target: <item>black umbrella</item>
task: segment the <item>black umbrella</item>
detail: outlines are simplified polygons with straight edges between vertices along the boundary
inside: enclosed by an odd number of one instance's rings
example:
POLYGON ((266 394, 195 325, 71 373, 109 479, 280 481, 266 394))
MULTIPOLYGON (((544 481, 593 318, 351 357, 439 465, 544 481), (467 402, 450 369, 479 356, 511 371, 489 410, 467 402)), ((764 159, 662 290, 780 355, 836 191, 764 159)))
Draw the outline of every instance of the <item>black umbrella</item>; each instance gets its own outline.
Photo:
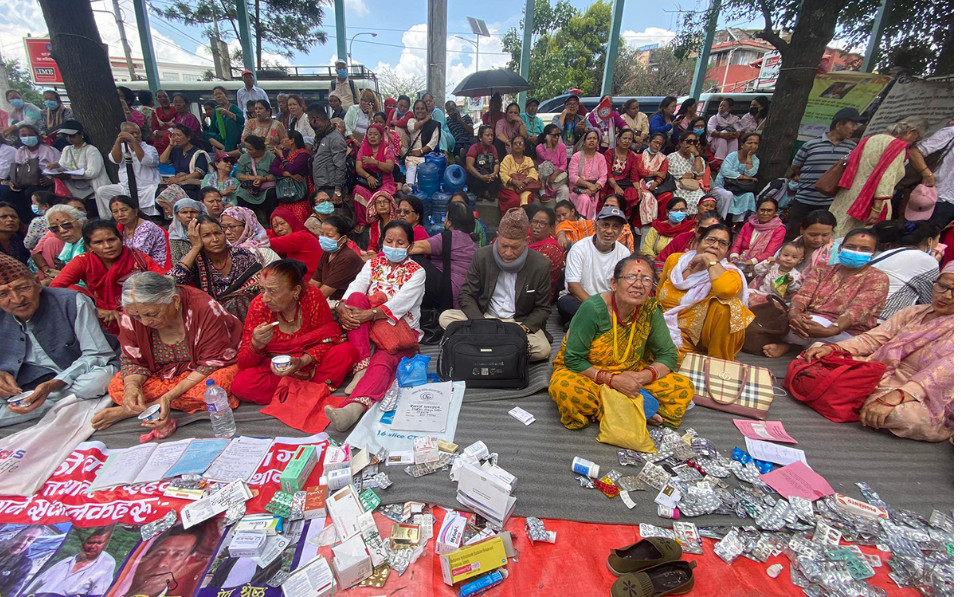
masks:
POLYGON ((503 94, 520 92, 529 90, 531 86, 525 79, 515 72, 504 69, 493 69, 473 73, 464 78, 453 91, 453 95, 472 97, 491 96, 495 91, 503 94))

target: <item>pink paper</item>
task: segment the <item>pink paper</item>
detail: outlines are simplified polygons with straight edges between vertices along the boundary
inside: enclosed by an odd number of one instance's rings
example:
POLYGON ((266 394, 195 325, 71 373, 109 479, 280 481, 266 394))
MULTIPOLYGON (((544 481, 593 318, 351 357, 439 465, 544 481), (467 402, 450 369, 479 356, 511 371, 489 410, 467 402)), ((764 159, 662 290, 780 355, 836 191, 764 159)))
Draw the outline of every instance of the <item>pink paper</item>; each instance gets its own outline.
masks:
POLYGON ((783 425, 780 421, 759 421, 738 419, 734 419, 733 422, 738 429, 745 437, 756 440, 770 441, 796 444, 798 442, 787 433, 783 425))
POLYGON ((786 498, 796 496, 813 501, 826 496, 833 495, 835 491, 826 480, 802 462, 796 462, 760 476, 760 479, 786 498))

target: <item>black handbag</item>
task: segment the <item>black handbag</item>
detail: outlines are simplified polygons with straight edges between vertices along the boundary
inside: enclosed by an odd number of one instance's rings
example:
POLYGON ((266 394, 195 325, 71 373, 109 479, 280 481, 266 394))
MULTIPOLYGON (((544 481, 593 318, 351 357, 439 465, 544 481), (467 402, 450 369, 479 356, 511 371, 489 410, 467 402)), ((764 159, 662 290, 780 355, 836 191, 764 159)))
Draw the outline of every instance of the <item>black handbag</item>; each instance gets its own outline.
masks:
POLYGON ((375 185, 372 187, 369 183, 368 179, 365 177, 358 176, 356 183, 372 191, 379 189, 383 183, 383 172, 376 172, 372 173, 365 169, 365 171, 368 175, 373 177, 375 180, 375 185))
POLYGON ((788 318, 789 306, 777 295, 767 295, 767 302, 755 306, 750 309, 755 317, 745 331, 745 338, 742 351, 751 354, 763 356, 763 347, 768 344, 777 342, 789 331, 788 318))
MULTIPOLYGON (((673 193, 677 188, 676 181, 672 175, 666 174, 660 185, 650 190, 653 195, 658 196, 665 193, 673 193)), ((645 182, 649 182, 656 179, 651 177, 645 179, 645 182)))
POLYGON ((730 178, 724 177, 724 188, 729 191, 736 194, 753 193, 756 191, 757 183, 753 181, 741 179, 730 178))
POLYGON ((452 322, 446 329, 440 345, 440 355, 437 367, 438 376, 444 380, 465 381, 468 388, 487 388, 520 389, 526 388, 528 384, 529 348, 527 336, 519 324, 486 318, 452 322))
POLYGON ((39 185, 41 178, 41 170, 38 158, 30 158, 22 163, 14 163, 10 170, 9 177, 12 186, 22 190, 30 187, 39 185))

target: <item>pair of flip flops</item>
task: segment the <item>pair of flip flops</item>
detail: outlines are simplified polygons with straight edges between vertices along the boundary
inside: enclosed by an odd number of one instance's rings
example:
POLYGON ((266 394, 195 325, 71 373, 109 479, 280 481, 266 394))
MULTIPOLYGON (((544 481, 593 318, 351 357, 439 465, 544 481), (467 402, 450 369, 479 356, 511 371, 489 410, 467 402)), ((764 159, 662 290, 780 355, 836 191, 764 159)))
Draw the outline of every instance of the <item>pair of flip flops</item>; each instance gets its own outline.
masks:
POLYGON ((674 540, 663 538, 649 538, 626 547, 612 550, 608 560, 608 569, 619 577, 610 589, 611 597, 653 597, 686 593, 692 589, 694 584, 693 572, 696 562, 679 561, 682 555, 681 546, 674 540))

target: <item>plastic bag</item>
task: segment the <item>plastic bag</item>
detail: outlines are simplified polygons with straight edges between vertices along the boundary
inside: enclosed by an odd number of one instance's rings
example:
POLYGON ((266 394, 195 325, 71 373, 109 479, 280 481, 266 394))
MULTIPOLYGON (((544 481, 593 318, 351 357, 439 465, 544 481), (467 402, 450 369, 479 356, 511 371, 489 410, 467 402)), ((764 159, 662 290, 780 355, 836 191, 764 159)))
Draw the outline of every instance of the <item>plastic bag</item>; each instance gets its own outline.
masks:
POLYGON ((430 358, 428 355, 418 354, 408 358, 402 358, 397 370, 396 379, 400 387, 411 387, 421 385, 428 383, 428 370, 430 358))
POLYGON ((606 386, 601 386, 600 402, 602 414, 600 424, 600 429, 597 441, 641 452, 656 452, 656 447, 647 429, 643 398, 639 397, 634 399, 630 398, 619 392, 606 386))

